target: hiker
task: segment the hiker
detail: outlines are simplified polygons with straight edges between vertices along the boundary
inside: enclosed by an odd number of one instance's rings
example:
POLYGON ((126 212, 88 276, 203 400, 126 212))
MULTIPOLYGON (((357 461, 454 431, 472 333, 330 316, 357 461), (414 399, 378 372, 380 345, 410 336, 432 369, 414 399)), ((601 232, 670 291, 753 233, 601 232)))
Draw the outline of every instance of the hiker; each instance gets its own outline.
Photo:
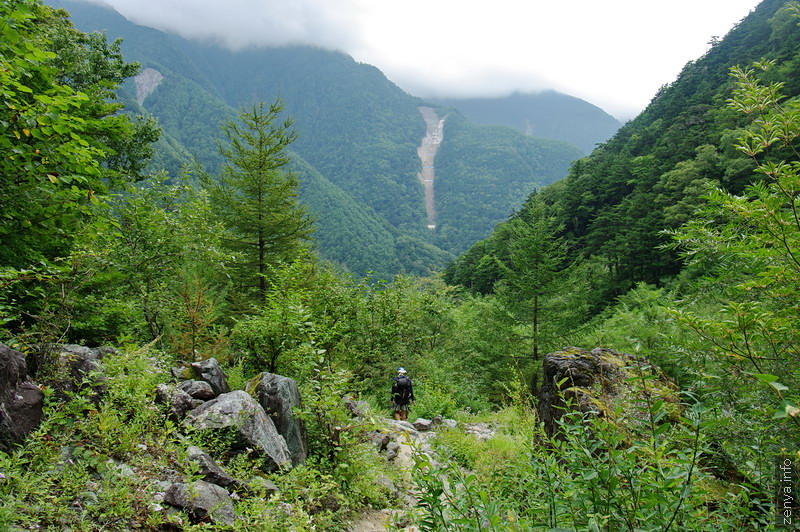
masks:
POLYGON ((406 371, 403 367, 399 367, 397 376, 393 378, 393 383, 391 392, 394 411, 394 419, 406 421, 409 408, 409 403, 415 403, 412 385, 412 380, 406 375, 406 371))

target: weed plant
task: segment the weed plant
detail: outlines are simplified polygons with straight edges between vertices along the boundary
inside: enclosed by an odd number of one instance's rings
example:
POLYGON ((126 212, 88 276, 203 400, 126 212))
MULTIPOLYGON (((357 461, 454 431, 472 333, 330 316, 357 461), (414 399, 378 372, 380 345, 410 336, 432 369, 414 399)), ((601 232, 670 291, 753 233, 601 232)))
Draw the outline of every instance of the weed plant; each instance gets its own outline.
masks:
POLYGON ((417 452, 414 478, 421 488, 419 527, 426 531, 452 530, 682 530, 767 529, 770 525, 771 509, 761 492, 747 482, 732 483, 715 478, 713 468, 705 467, 714 450, 704 435, 703 407, 698 402, 676 421, 671 420, 662 400, 643 400, 629 419, 618 409, 612 421, 576 412, 566 413, 558 422, 558 432, 550 438, 532 416, 519 414, 527 409, 511 406, 500 413, 497 434, 485 442, 459 431, 440 432, 434 442, 440 455, 447 458, 437 466, 426 455, 417 452))

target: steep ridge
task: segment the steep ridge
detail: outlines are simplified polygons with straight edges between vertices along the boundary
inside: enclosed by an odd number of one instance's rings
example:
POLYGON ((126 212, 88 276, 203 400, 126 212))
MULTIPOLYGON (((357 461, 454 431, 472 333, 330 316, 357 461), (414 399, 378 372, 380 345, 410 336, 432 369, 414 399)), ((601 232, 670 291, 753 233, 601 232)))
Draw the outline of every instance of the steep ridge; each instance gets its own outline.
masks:
POLYGON ((426 134, 417 150, 422 164, 422 169, 418 174, 418 178, 423 186, 425 195, 425 203, 429 229, 435 230, 437 221, 434 190, 434 183, 435 173, 434 162, 436 154, 443 139, 444 124, 446 117, 439 118, 434 108, 420 105, 419 110, 425 120, 427 127, 426 134))
POLYGON ((524 93, 516 92, 507 96, 492 98, 443 98, 432 101, 446 107, 453 107, 474 123, 486 125, 504 125, 509 126, 527 135, 561 140, 573 144, 586 154, 590 153, 598 144, 606 141, 622 126, 621 122, 593 104, 569 95, 550 90, 533 93, 524 93))

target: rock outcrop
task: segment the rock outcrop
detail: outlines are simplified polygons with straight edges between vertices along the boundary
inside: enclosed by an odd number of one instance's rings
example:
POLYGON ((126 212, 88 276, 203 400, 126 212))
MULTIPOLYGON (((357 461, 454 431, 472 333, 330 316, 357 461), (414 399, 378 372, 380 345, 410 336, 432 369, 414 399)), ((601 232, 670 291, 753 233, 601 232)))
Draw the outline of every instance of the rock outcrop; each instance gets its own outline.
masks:
POLYGON ((251 448, 262 454, 265 471, 272 471, 291 464, 290 454, 284 438, 278 432, 273 422, 258 402, 245 391, 238 390, 220 395, 215 399, 207 402, 188 413, 185 423, 197 430, 212 430, 229 429, 234 431, 237 437, 232 450, 251 448))
POLYGON ((227 376, 215 358, 210 358, 200 362, 195 362, 190 365, 196 374, 199 380, 203 381, 209 384, 215 397, 221 394, 227 393, 231 391, 227 381, 227 376))
POLYGON ((676 385, 647 360, 605 348, 596 348, 590 351, 574 347, 569 347, 549 354, 544 357, 544 380, 539 392, 538 412, 546 433, 551 436, 556 434, 558 422, 567 409, 567 404, 573 410, 602 417, 609 416, 616 404, 628 408, 636 406, 644 393, 664 399, 666 404, 679 409, 676 385), (630 377, 648 376, 648 390, 637 389, 637 380, 630 377), (653 374, 656 378, 650 379, 653 374))
POLYGON ((293 466, 305 462, 308 455, 308 447, 305 423, 294 414, 294 409, 301 407, 301 400, 298 386, 293 379, 272 373, 264 372, 257 379, 253 392, 258 401, 273 421, 278 432, 286 441, 293 466))
POLYGON ((29 380, 24 355, 20 352, 0 344, 0 450, 8 452, 15 445, 21 442, 26 435, 38 427, 42 419, 44 394, 35 383, 29 380))

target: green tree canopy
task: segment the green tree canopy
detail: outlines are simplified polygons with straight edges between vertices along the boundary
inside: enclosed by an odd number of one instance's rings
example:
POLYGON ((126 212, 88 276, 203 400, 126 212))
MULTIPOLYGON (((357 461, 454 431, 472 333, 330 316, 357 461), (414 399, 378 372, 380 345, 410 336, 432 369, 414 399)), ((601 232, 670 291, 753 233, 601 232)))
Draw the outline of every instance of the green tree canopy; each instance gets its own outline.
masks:
POLYGON ((0 4, 0 187, 0 202, 3 206, 3 215, 0 219, 0 264, 18 268, 66 253, 82 219, 90 213, 92 204, 113 185, 137 175, 149 155, 148 144, 159 135, 152 121, 143 121, 135 125, 125 116, 117 113, 122 106, 112 102, 114 90, 123 79, 137 71, 138 65, 124 64, 118 52, 118 43, 109 46, 102 35, 86 36, 73 28, 62 11, 56 11, 33 0, 14 0, 0 4))
POLYGON ((291 259, 299 250, 312 231, 312 220, 305 207, 298 202, 298 178, 284 167, 291 161, 287 147, 296 139, 291 120, 279 121, 284 106, 279 100, 267 106, 262 102, 242 111, 239 117, 242 123, 231 121, 223 128, 228 142, 220 147, 220 151, 227 161, 218 179, 206 180, 227 230, 227 244, 241 256, 238 266, 241 279, 247 289, 257 288, 262 298, 267 292, 267 265, 291 259))

